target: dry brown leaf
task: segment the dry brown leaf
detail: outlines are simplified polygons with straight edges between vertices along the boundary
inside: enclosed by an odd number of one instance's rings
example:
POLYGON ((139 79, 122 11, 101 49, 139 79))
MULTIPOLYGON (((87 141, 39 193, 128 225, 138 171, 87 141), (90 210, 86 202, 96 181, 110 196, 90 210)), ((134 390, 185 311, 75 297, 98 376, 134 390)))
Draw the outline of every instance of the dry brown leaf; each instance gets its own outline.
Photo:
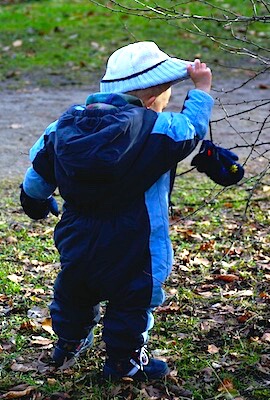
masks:
POLYGON ((8 392, 2 395, 1 396, 0 398, 3 399, 21 399, 21 398, 30 394, 31 394, 31 392, 35 390, 35 387, 31 386, 29 386, 22 390, 11 390, 8 392))
POLYGON ((213 369, 211 367, 207 367, 202 370, 201 369, 201 374, 204 381, 205 382, 211 382, 213 379, 213 369))
POLYGON ((250 318, 251 318, 252 314, 253 313, 247 312, 246 313, 237 317, 237 321, 240 323, 244 323, 245 322, 250 318))
POLYGON ((213 293, 209 291, 201 292, 197 291, 197 294, 203 297, 204 298, 209 298, 213 297, 213 293))
POLYGON ((25 321, 21 324, 20 329, 21 330, 34 331, 34 330, 37 326, 34 321, 30 320, 26 321, 25 321))
POLYGON ((213 240, 208 240, 210 241, 201 244, 200 249, 202 251, 204 251, 213 250, 215 246, 215 241, 213 240))
POLYGON ((13 236, 9 236, 6 238, 6 242, 12 244, 13 243, 17 243, 18 241, 19 240, 15 237, 13 236))
POLYGON ((59 400, 70 399, 71 398, 69 394, 62 392, 56 392, 52 394, 50 398, 51 399, 55 400, 59 400))
POLYGON ((53 340, 46 338, 45 338, 41 336, 32 336, 31 344, 43 346, 47 346, 52 344, 53 342, 53 340))
POLYGON ((160 314, 164 313, 167 314, 172 314, 180 312, 180 306, 176 304, 172 303, 172 304, 165 306, 161 306, 156 308, 155 313, 160 314))
POLYGON ((221 392, 229 392, 234 390, 234 386, 232 381, 229 379, 227 378, 223 380, 222 384, 218 387, 218 391, 221 392))
POLYGON ((213 354, 215 354, 219 352, 219 348, 213 344, 209 344, 211 345, 208 345, 208 353, 213 354))
POLYGON ((0 302, 5 302, 9 299, 7 295, 4 294, 0 294, 0 302))
POLYGON ((265 299, 269 299, 270 297, 270 295, 267 293, 263 292, 262 291, 259 295, 260 298, 265 299))
POLYGON ((164 393, 157 388, 156 388, 151 385, 148 385, 140 391, 141 395, 143 395, 145 399, 157 400, 163 398, 164 393))
POLYGON ((11 274, 6 277, 11 281, 15 283, 18 283, 22 281, 23 279, 23 278, 15 274, 11 274))
POLYGON ((54 378, 47 378, 47 383, 50 385, 55 385, 57 382, 58 381, 54 378))
POLYGON ((270 342, 270 332, 266 332, 262 335, 261 340, 264 342, 270 342))
POLYGON ((23 363, 18 363, 15 361, 16 362, 12 363, 10 367, 12 371, 17 372, 27 372, 36 370, 36 368, 32 363, 28 363, 22 364, 23 363))
POLYGON ((217 280, 221 280, 225 282, 233 282, 240 279, 239 278, 237 275, 231 274, 222 274, 220 275, 215 275, 215 279, 217 280))
POLYGON ((258 86, 259 89, 261 89, 265 90, 270 88, 270 86, 262 83, 261 82, 258 86))

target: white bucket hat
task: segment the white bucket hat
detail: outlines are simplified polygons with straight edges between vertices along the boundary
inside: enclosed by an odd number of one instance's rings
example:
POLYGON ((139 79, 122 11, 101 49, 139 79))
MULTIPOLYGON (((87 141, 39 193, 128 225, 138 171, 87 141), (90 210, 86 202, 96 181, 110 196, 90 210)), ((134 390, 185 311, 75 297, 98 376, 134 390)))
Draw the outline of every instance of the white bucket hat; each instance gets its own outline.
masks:
POLYGON ((171 57, 159 49, 159 47, 153 42, 144 41, 130 44, 115 51, 109 58, 107 64, 106 72, 100 83, 100 92, 123 93, 134 90, 143 89, 165 83, 171 82, 174 84, 178 82, 189 78, 187 71, 187 65, 194 63, 171 57))

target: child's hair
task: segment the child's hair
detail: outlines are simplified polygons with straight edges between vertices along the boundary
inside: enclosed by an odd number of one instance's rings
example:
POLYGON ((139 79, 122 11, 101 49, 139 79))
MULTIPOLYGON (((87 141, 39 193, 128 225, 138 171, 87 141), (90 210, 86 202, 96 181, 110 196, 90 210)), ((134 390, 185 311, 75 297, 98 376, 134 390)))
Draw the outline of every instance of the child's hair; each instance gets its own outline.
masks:
POLYGON ((143 101, 151 97, 152 96, 158 97, 160 94, 164 92, 171 87, 173 83, 171 82, 167 82, 169 83, 165 83, 143 89, 134 90, 126 92, 126 94, 132 95, 137 97, 141 99, 143 101))

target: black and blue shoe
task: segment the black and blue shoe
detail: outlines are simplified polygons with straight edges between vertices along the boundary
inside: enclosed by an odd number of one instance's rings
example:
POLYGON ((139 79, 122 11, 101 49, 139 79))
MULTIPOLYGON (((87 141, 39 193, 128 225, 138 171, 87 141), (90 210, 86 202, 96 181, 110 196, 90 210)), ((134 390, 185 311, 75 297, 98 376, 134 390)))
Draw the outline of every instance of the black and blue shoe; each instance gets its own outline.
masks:
POLYGON ((105 363, 103 370, 103 377, 113 381, 128 377, 138 381, 158 380, 163 378, 171 372, 166 362, 153 358, 149 358, 145 346, 140 349, 135 351, 132 356, 125 359, 108 357, 105 363))
POLYGON ((80 341, 68 341, 60 338, 57 342, 55 346, 53 351, 52 358, 54 362, 57 367, 63 366, 65 364, 69 361, 74 360, 74 363, 77 358, 86 353, 87 350, 92 347, 94 339, 94 335, 92 329, 88 336, 84 339, 80 341))

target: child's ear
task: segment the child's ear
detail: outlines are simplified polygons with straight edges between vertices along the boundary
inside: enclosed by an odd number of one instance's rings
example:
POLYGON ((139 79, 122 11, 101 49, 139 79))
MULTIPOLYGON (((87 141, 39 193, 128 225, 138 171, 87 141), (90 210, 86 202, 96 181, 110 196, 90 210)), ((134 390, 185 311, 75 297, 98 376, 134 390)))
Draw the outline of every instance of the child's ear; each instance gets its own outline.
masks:
POLYGON ((156 96, 152 96, 144 100, 144 104, 146 108, 150 108, 155 101, 156 100, 156 96))

